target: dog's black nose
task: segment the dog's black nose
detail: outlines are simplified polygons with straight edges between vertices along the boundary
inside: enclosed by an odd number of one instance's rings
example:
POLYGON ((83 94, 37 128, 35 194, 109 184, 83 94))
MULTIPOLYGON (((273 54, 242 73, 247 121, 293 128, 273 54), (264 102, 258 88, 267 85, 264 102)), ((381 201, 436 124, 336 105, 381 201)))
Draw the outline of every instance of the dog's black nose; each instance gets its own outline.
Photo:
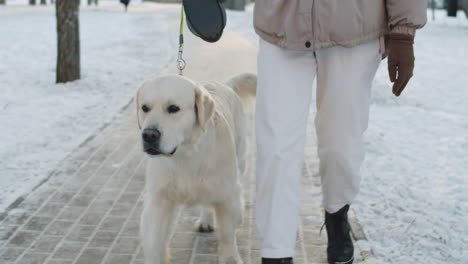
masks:
POLYGON ((143 130, 142 135, 143 140, 148 143, 153 143, 159 140, 161 136, 160 130, 152 128, 148 128, 143 130))

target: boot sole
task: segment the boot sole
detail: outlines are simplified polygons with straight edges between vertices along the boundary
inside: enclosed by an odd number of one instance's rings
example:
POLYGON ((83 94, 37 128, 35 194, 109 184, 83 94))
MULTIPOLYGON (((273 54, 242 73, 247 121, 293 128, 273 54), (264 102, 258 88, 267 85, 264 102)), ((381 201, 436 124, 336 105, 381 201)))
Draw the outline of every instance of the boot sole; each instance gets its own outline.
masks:
POLYGON ((339 262, 337 261, 329 261, 329 264, 352 264, 354 260, 354 258, 353 256, 350 260, 346 261, 342 262, 344 261, 339 262))

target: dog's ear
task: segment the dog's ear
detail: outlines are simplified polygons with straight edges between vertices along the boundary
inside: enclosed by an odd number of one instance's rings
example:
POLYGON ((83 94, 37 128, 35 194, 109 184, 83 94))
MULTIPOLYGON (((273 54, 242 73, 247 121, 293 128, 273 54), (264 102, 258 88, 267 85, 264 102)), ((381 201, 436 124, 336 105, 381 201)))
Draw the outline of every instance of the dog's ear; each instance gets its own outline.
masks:
POLYGON ((139 116, 140 107, 139 104, 139 98, 140 88, 142 87, 139 87, 136 92, 134 100, 136 107, 136 116, 139 130, 140 128, 141 130, 141 126, 139 116))
POLYGON ((197 122, 202 130, 203 131, 205 131, 205 127, 207 122, 210 120, 214 113, 214 102, 211 96, 206 90, 206 89, 200 86, 196 88, 195 93, 195 112, 197 120, 197 122))

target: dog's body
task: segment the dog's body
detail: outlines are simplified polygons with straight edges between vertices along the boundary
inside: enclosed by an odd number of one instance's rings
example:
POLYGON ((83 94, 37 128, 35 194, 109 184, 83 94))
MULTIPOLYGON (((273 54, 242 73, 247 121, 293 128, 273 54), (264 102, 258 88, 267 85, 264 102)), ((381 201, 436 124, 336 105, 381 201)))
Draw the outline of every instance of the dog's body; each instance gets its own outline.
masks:
POLYGON ((142 84, 136 99, 139 123, 143 134, 143 143, 145 151, 153 157, 148 160, 146 175, 146 193, 141 221, 141 233, 146 264, 159 264, 169 260, 165 249, 170 234, 171 226, 179 205, 204 205, 198 224, 200 231, 212 231, 214 226, 211 207, 215 209, 218 228, 218 249, 220 263, 224 263, 231 256, 238 264, 242 262, 238 253, 235 232, 237 226, 241 220, 241 188, 238 177, 245 172, 246 138, 247 125, 242 102, 240 96, 255 95, 256 77, 251 74, 244 74, 233 78, 225 84, 214 82, 197 84, 183 77, 171 75, 160 77, 142 84))

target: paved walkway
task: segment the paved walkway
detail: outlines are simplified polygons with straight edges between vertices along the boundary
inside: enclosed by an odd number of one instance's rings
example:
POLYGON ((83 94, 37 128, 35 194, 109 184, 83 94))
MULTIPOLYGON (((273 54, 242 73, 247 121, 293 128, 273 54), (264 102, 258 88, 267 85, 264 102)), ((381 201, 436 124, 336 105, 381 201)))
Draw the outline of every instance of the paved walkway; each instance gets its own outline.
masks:
MULTIPOLYGON (((108 127, 97 133, 95 137, 82 144, 75 153, 66 158, 45 183, 40 186, 0 218, 0 263, 95 264, 102 263, 123 264, 132 263, 136 264, 143 263, 138 234, 139 219, 142 208, 142 192, 144 185, 144 169, 146 161, 138 143, 138 131, 134 117, 134 109, 132 104, 117 116, 108 127)), ((237 73, 246 71, 255 72, 256 49, 250 43, 231 32, 226 32, 221 42, 208 45, 187 35, 185 57, 188 63, 185 74, 197 80, 219 79, 223 80, 237 73)), ((306 148, 307 161, 304 165, 303 176, 304 192, 295 263, 326 263, 326 232, 319 233, 323 220, 323 212, 320 206, 320 189, 317 174, 317 158, 315 153, 313 131, 309 129, 311 135, 306 148)), ((170 245, 174 264, 204 264, 217 263, 215 234, 196 233, 194 223, 198 216, 198 210, 188 208, 178 216, 176 229, 170 245)), ((251 141, 250 168, 246 178, 242 179, 245 203, 242 226, 238 229, 238 241, 241 254, 246 264, 259 264, 259 245, 254 226, 254 145, 251 141)), ((369 249, 356 248, 356 263, 371 263, 369 249)), ((365 239, 357 222, 351 216, 356 239, 365 239)), ((248 115, 252 116, 252 104, 248 115)))

